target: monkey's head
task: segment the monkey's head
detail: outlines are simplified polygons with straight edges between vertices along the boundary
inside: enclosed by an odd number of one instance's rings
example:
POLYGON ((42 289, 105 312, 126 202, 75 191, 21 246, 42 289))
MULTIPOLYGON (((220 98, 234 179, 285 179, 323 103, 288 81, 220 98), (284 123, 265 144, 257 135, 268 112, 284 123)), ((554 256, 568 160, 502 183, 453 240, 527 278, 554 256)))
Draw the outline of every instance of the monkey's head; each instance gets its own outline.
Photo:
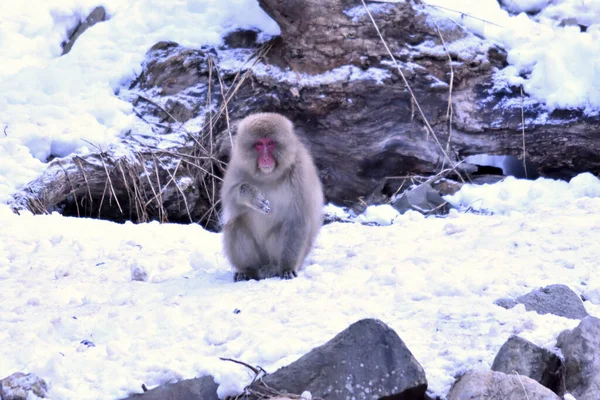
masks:
POLYGON ((235 142, 233 159, 240 160, 251 174, 258 179, 265 180, 278 179, 294 162, 298 139, 294 133, 293 126, 290 120, 280 114, 272 113, 256 113, 245 118, 239 123, 237 137, 235 142))

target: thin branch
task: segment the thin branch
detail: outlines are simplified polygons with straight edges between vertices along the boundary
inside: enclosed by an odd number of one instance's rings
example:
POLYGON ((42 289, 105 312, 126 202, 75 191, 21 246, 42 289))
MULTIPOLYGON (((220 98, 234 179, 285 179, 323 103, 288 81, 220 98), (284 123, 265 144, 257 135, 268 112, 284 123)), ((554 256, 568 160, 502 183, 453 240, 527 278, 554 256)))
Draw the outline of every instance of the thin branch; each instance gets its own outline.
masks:
POLYGON ((87 176, 84 169, 81 164, 81 160, 78 156, 74 156, 76 157, 73 157, 74 164, 76 165, 83 177, 87 187, 89 199, 90 201, 90 215, 91 215, 93 208, 93 199, 89 182, 87 178, 87 176))
POLYGON ((522 148, 523 166, 525 174, 525 177, 528 178, 528 174, 527 170, 526 159, 525 128, 524 111, 524 109, 523 87, 521 86, 520 86, 521 108, 522 130, 522 148))
MULTIPOLYGON (((404 74, 401 69, 397 60, 390 49, 377 24, 366 4, 365 0, 361 0, 362 3, 383 44, 387 52, 391 58, 399 73, 410 95, 414 102, 416 107, 419 112, 428 131, 434 138, 444 156, 455 169, 455 164, 444 149, 438 138, 425 115, 404 74)), ((456 169, 457 176, 464 182, 461 174, 456 169)))
POLYGON ((446 44, 442 34, 436 21, 434 23, 444 49, 448 57, 449 66, 450 70, 449 89, 448 94, 448 102, 446 118, 448 123, 448 138, 446 146, 446 151, 449 152, 450 151, 450 147, 452 135, 453 113, 452 97, 454 77, 453 63, 452 58, 446 44))
POLYGON ((71 193, 73 194, 77 212, 77 216, 80 217, 80 212, 77 197, 75 188, 67 172, 62 164, 58 159, 57 162, 59 166, 60 166, 64 173, 67 181, 71 187, 71 193))
POLYGON ((421 3, 424 4, 429 7, 441 9, 459 14, 460 14, 461 18, 464 17, 468 17, 472 19, 476 20, 492 25, 496 26, 500 28, 505 28, 505 27, 485 19, 480 18, 476 17, 464 12, 450 8, 445 7, 438 5, 434 5, 424 2, 421 3))
POLYGON ((124 214, 116 194, 108 169, 103 157, 100 153, 100 157, 102 161, 107 177, 110 187, 112 194, 114 197, 118 207, 121 213, 124 214))
POLYGON ((225 361, 233 362, 234 363, 245 366, 258 376, 261 372, 261 370, 264 371, 264 370, 254 367, 242 361, 237 360, 230 358, 223 357, 219 357, 220 360, 225 361))

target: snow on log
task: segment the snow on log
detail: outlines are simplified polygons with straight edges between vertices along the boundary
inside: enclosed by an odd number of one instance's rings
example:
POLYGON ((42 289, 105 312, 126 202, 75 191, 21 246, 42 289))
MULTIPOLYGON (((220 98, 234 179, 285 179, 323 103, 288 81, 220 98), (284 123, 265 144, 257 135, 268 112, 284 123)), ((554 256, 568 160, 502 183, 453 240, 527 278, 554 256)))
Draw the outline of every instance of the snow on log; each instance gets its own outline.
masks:
POLYGON ((236 121, 255 111, 277 111, 290 118, 315 158, 328 201, 360 210, 365 204, 385 201, 393 194, 408 187, 413 175, 430 176, 453 168, 466 157, 479 154, 525 156, 541 176, 568 178, 584 170, 600 174, 600 117, 586 116, 579 110, 549 110, 516 87, 495 87, 493 72, 507 65, 506 52, 442 17, 435 10, 415 0, 396 3, 361 2, 284 0, 259 0, 261 7, 281 26, 281 36, 258 44, 256 31, 235 31, 225 39, 225 47, 190 49, 171 42, 159 42, 149 50, 141 75, 118 95, 132 103, 139 122, 123 135, 122 144, 104 152, 54 160, 42 176, 14 196, 13 208, 42 212, 64 206, 68 213, 123 220, 193 221, 217 229, 218 191, 236 121), (395 58, 390 58, 382 37, 395 58))

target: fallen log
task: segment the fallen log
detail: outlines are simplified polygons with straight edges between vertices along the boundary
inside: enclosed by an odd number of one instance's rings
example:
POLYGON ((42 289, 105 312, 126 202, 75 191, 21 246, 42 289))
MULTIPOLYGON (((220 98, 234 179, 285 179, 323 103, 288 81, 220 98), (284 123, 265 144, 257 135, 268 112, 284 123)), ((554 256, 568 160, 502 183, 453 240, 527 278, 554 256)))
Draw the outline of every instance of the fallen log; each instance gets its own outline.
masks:
POLYGON ((153 147, 136 144, 136 129, 124 134, 121 150, 69 157, 50 163, 46 172, 14 197, 13 208, 43 212, 62 206, 67 213, 122 220, 194 221, 218 230, 218 189, 237 120, 255 111, 277 111, 290 117, 315 158, 328 201, 360 211, 367 204, 388 201, 391 195, 407 188, 414 175, 431 176, 445 170, 447 176, 468 180, 468 171, 459 164, 466 156, 482 154, 525 157, 541 176, 567 178, 584 171, 600 174, 600 117, 585 116, 580 110, 548 110, 517 87, 495 90, 491 74, 506 65, 506 52, 431 14, 431 8, 416 0, 397 3, 360 2, 288 0, 259 0, 260 5, 281 26, 281 36, 266 43, 256 43, 256 31, 235 31, 224 41, 229 45, 217 48, 187 49, 169 41, 156 44, 148 53, 141 76, 121 96, 131 101, 141 122, 150 125, 156 136, 153 147), (179 143, 164 148, 160 138, 179 134, 179 143))

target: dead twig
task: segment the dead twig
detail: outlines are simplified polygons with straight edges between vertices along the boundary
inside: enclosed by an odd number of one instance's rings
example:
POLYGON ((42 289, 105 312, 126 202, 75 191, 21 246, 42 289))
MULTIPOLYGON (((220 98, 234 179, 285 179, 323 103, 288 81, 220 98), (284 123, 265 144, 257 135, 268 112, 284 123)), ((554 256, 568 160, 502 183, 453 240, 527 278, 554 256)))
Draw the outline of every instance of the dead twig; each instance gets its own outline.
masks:
POLYGON ((436 8, 460 14, 461 18, 466 17, 486 23, 501 28, 505 28, 505 27, 490 21, 470 15, 470 14, 457 10, 451 8, 445 7, 438 5, 434 5, 426 3, 421 1, 420 3, 425 5, 429 7, 436 8))
POLYGON ((448 97, 448 103, 446 117, 448 129, 448 139, 446 145, 446 151, 449 153, 452 136, 453 112, 452 98, 454 77, 453 61, 442 34, 436 21, 434 21, 438 35, 448 58, 449 65, 450 71, 449 86, 448 97))
POLYGON ((62 164, 58 159, 56 163, 60 166, 64 173, 67 181, 71 187, 71 192, 69 193, 73 194, 77 212, 77 216, 81 218, 77 197, 76 190, 67 172, 62 164))
POLYGON ((218 358, 223 361, 227 361, 242 365, 246 367, 252 371, 258 377, 261 373, 265 373, 264 369, 260 367, 254 367, 242 361, 236 360, 231 358, 223 357, 218 358))
POLYGON ((93 199, 91 191, 91 188, 84 169, 82 165, 80 164, 82 163, 81 159, 77 156, 75 156, 74 158, 73 156, 73 161, 76 166, 79 170, 83 177, 87 187, 90 204, 90 215, 91 215, 93 208, 93 199))
MULTIPOLYGON (((388 54, 391 58, 403 81, 428 131, 432 136, 436 142, 446 160, 455 168, 456 166, 454 162, 445 150, 434 131, 425 115, 409 83, 401 69, 397 60, 390 49, 377 24, 366 4, 365 0, 361 0, 363 6, 376 30, 378 35, 388 54)), ((455 169, 455 172, 461 181, 465 182, 459 171, 455 169)))
POLYGON ((186 197, 184 193, 177 183, 175 177, 179 168, 181 164, 181 160, 179 160, 172 174, 168 168, 157 159, 157 160, 163 167, 170 177, 170 179, 165 186, 165 190, 171 182, 172 182, 181 195, 183 200, 190 223, 194 222, 191 215, 189 206, 186 197))
POLYGON ((163 204, 150 178, 150 174, 149 174, 145 164, 145 160, 142 154, 138 152, 138 158, 144 170, 143 174, 146 178, 149 186, 155 198, 150 198, 144 203, 144 207, 147 207, 154 199, 157 203, 157 207, 159 219, 162 223, 163 205, 163 204))
MULTIPOLYGON (((100 157, 105 171, 107 176, 107 180, 109 184, 112 194, 112 196, 114 196, 116 203, 122 215, 123 214, 124 214, 123 210, 120 204, 110 176, 110 172, 109 172, 103 156, 102 157, 102 153, 100 153, 100 157)), ((100 208, 99 211, 100 213, 100 208)))
MULTIPOLYGON (((298 400, 302 398, 301 395, 285 393, 279 391, 266 384, 263 379, 267 373, 261 366, 254 367, 244 362, 230 358, 220 357, 220 360, 232 362, 244 366, 255 374, 251 383, 245 387, 243 393, 229 399, 236 400, 250 396, 255 397, 260 400, 265 400, 278 398, 298 400)), ((313 397, 314 400, 323 400, 321 397, 313 397)))
POLYGON ((529 397, 526 389, 523 383, 521 375, 517 372, 515 370, 515 374, 518 376, 519 382, 520 383, 524 393, 525 397, 526 400, 529 400, 529 397))
MULTIPOLYGON (((225 109, 225 117, 227 129, 228 134, 229 134, 230 143, 233 147, 233 142, 231 132, 230 119, 229 114, 228 107, 226 104, 225 109)), ((221 77, 221 75, 217 65, 215 63, 215 69, 217 69, 217 75, 219 82, 220 90, 222 98, 225 98, 224 87, 224 83, 221 77)))
POLYGON ((522 148, 523 166, 525 174, 525 177, 528 178, 528 175, 526 162, 525 131, 524 109, 523 87, 521 86, 520 86, 521 108, 522 130, 522 148))

